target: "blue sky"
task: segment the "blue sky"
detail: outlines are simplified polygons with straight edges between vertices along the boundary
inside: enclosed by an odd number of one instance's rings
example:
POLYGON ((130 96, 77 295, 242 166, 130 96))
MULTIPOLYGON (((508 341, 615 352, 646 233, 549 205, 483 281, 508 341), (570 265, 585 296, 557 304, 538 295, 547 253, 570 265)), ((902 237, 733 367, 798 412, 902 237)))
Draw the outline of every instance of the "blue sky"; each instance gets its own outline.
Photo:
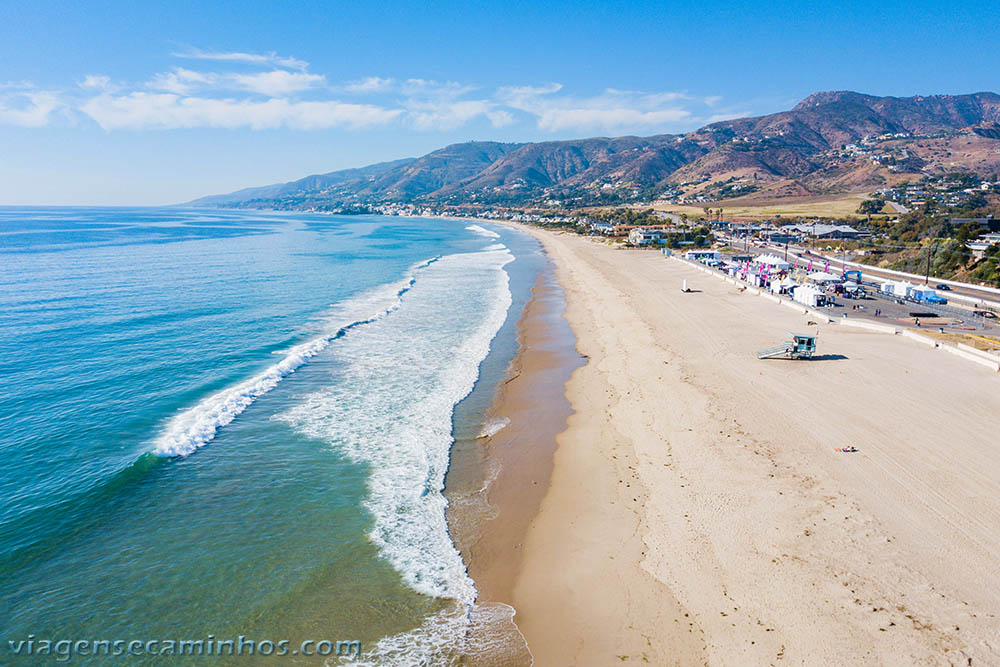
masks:
POLYGON ((815 91, 847 89, 880 95, 953 94, 999 89, 996 49, 1000 41, 1000 12, 989 2, 686 2, 632 3, 550 2, 185 2, 0 2, 0 204, 160 204, 427 152, 453 142, 472 140, 524 141, 688 131, 717 119, 782 111, 815 91))

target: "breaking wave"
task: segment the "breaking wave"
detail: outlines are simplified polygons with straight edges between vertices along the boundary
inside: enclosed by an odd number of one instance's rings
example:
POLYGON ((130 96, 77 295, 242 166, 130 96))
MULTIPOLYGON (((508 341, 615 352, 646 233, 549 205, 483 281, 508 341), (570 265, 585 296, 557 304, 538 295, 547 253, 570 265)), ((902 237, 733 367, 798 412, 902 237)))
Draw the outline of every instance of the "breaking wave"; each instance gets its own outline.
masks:
POLYGON ((279 418, 310 437, 325 441, 353 460, 370 466, 368 507, 375 523, 369 537, 411 587, 424 594, 471 604, 476 598, 475 588, 448 533, 445 512, 448 503, 443 491, 452 443, 452 416, 455 405, 472 390, 492 341, 505 320, 512 299, 504 266, 514 258, 507 249, 446 256, 422 273, 401 310, 341 341, 332 351, 338 369, 336 381, 327 389, 314 393, 279 418))
POLYGON ((341 322, 327 327, 327 332, 311 340, 289 349, 282 360, 249 379, 212 394, 170 420, 162 434, 155 440, 153 452, 158 456, 169 457, 187 456, 211 441, 219 429, 229 424, 260 397, 275 388, 279 382, 353 328, 374 322, 386 316, 400 306, 403 295, 413 287, 418 271, 429 266, 440 258, 435 258, 414 265, 403 280, 375 288, 350 299, 335 307, 335 312, 328 318, 330 322, 341 322), (360 313, 374 313, 366 316, 360 313))
POLYGON ((500 235, 490 230, 484 228, 478 225, 470 225, 465 227, 465 229, 472 231, 482 236, 489 238, 500 238, 500 235))

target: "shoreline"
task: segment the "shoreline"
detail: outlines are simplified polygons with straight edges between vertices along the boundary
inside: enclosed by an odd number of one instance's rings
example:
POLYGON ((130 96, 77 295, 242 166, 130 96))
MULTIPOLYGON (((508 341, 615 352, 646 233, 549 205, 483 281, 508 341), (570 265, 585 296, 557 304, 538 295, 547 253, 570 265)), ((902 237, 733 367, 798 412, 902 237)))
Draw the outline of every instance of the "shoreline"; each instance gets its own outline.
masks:
MULTIPOLYGON (((470 440, 458 441, 452 459, 454 470, 449 472, 449 525, 453 540, 477 589, 477 607, 501 605, 514 609, 513 589, 519 570, 523 540, 549 486, 557 434, 563 430, 571 408, 565 396, 565 384, 573 370, 584 362, 575 351, 575 338, 563 317, 565 301, 550 259, 538 273, 515 326, 516 351, 494 391, 490 405, 481 418, 484 426, 506 422, 500 430, 470 440)), ((525 654, 505 648, 493 656, 498 664, 519 665, 530 659, 530 646, 525 654)), ((508 625, 488 627, 485 632, 513 640, 520 633, 516 617, 508 625)))
POLYGON ((574 411, 558 439, 549 486, 524 538, 513 591, 516 621, 539 665, 647 661, 654 664, 765 664, 781 660, 799 664, 992 663, 1000 658, 995 641, 1000 594, 993 572, 1000 568, 1000 537, 993 528, 1000 520, 1000 453, 986 446, 994 435, 989 425, 1000 411, 995 374, 893 336, 820 324, 821 359, 811 362, 760 362, 752 352, 807 324, 805 315, 747 295, 690 267, 642 251, 614 250, 580 237, 514 225, 543 242, 567 299, 566 319, 589 363, 573 372, 565 391, 574 411), (701 292, 681 294, 680 280, 686 279, 701 292), (843 443, 858 443, 858 454, 838 453, 843 443), (943 400, 947 419, 931 417, 943 400))
POLYGON ((508 423, 493 435, 481 438, 488 461, 497 471, 485 490, 486 501, 496 512, 483 523, 474 541, 465 545, 462 551, 482 601, 513 604, 513 587, 518 572, 523 539, 548 489, 556 446, 556 435, 563 431, 572 409, 564 393, 565 382, 582 361, 575 350, 575 339, 562 317, 565 302, 551 267, 540 272, 517 326, 518 349, 505 378, 498 387, 487 420, 506 419, 508 423))

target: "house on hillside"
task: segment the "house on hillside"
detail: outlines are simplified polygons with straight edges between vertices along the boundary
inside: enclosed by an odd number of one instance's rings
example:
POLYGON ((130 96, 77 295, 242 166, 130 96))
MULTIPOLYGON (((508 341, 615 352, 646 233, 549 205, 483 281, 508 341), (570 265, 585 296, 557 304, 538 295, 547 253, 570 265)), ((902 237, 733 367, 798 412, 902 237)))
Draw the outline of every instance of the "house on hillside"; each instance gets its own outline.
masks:
POLYGON ((982 259, 985 255, 986 251, 992 246, 1000 243, 1000 233, 992 233, 983 235, 972 241, 969 241, 966 245, 971 251, 974 259, 982 259))

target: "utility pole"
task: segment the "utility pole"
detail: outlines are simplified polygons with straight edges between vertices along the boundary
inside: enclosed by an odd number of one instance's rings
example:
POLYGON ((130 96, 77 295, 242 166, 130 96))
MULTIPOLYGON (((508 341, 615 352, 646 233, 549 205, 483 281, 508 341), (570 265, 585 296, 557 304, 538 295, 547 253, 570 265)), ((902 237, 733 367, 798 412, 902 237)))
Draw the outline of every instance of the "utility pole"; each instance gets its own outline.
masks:
POLYGON ((786 261, 787 263, 788 249, 788 241, 786 236, 786 240, 784 246, 784 261, 786 261))
POLYGON ((928 250, 927 262, 926 263, 925 281, 925 285, 929 285, 929 273, 931 262, 932 256, 935 250, 936 250, 936 246, 932 245, 928 250))

